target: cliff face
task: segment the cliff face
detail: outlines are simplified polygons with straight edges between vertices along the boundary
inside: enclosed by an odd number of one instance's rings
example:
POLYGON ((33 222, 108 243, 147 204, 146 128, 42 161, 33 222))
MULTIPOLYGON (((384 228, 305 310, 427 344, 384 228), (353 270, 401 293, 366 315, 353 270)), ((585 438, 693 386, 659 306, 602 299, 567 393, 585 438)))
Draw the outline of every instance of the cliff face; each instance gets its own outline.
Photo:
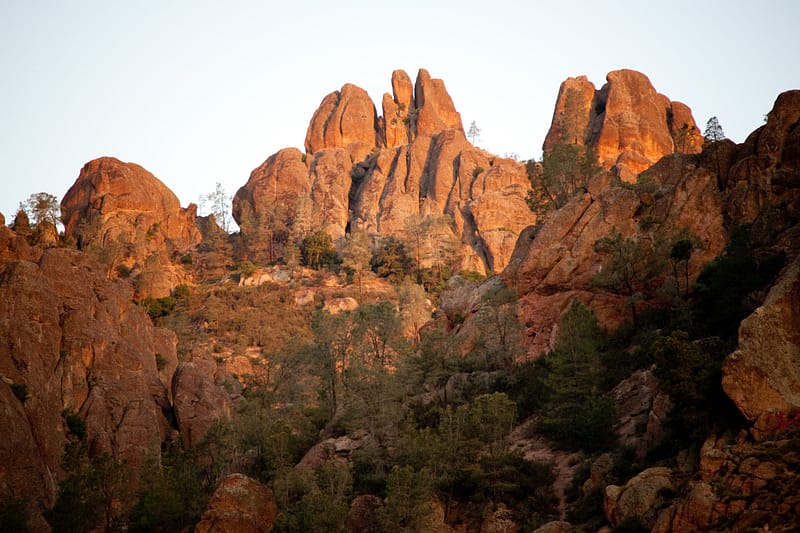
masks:
POLYGON ((703 139, 686 104, 670 101, 667 97, 657 92, 645 75, 632 70, 618 70, 607 74, 607 83, 599 90, 584 76, 566 79, 561 86, 555 108, 551 127, 544 141, 543 150, 550 151, 555 144, 565 142, 594 147, 600 163, 605 169, 613 169, 623 181, 634 182, 637 175, 666 155, 674 153, 697 153, 701 151, 703 139))
POLYGON ((112 157, 104 157, 86 163, 75 182, 61 201, 62 218, 66 235, 75 239, 81 249, 104 249, 113 276, 115 267, 124 266, 134 271, 138 281, 136 298, 168 296, 171 289, 182 282, 179 273, 170 267, 170 254, 188 250, 201 241, 200 231, 195 227, 196 207, 192 204, 186 209, 181 208, 178 199, 170 189, 148 171, 136 164, 122 162, 112 157))
POLYGON ((234 199, 234 217, 246 233, 257 231, 280 205, 289 212, 290 225, 297 224, 299 203, 306 197, 312 205, 307 224, 311 227, 324 229, 335 239, 343 236, 348 226, 365 228, 374 239, 389 235, 402 235, 410 218, 448 215, 450 235, 459 243, 455 266, 482 271, 499 271, 506 266, 519 231, 536 220, 524 203, 529 184, 523 165, 510 160, 498 158, 472 146, 465 138, 460 117, 442 81, 433 78, 424 69, 419 71, 414 87, 404 71, 395 71, 392 76, 393 95, 385 94, 382 101, 383 117, 377 118, 372 104, 363 90, 349 84, 325 98, 313 116, 306 135, 306 156, 293 149, 281 150, 252 173, 247 184, 238 191, 234 199))
POLYGON ((41 510, 54 502, 67 430, 62 411, 70 407, 85 420, 90 450, 97 454, 107 452, 134 465, 141 464, 143 456, 159 454, 161 441, 170 433, 168 391, 166 387, 177 364, 175 335, 170 331, 154 327, 145 313, 132 302, 133 292, 130 284, 122 280, 108 281, 102 268, 85 254, 73 250, 54 248, 44 251, 36 261, 13 259, 0 264, 0 336, 8 341, 0 344, 0 396, 0 424, 6 432, 0 450, 0 494, 5 497, 23 494, 41 510), (12 394, 11 384, 26 385, 28 397, 23 401, 12 394), (157 354, 167 363, 159 372, 156 361, 157 354))

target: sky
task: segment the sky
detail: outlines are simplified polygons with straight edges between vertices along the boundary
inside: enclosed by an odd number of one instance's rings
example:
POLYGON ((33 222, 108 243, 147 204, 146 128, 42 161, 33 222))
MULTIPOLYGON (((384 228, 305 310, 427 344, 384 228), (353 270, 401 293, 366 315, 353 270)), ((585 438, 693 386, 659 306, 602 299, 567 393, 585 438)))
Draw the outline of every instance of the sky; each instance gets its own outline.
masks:
POLYGON ((76 0, 0 0, 0 210, 10 225, 19 203, 33 193, 46 192, 62 198, 86 162, 105 155, 142 165, 174 191, 184 206, 213 191, 218 181, 230 195, 247 182, 250 172, 276 151, 286 147, 302 148, 309 120, 324 96, 350 82, 365 89, 379 108, 383 92, 391 92, 391 71, 404 68, 414 80, 419 67, 444 81, 466 128, 474 120, 482 132, 476 144, 499 155, 516 154, 524 159, 539 158, 561 81, 584 74, 600 89, 608 72, 626 67, 646 73, 658 92, 689 105, 702 131, 709 117, 717 116, 728 138, 740 143, 760 125, 780 92, 800 88, 799 35, 800 1, 582 1, 522 2, 518 0, 470 1, 407 0, 403 2, 330 1, 76 0))

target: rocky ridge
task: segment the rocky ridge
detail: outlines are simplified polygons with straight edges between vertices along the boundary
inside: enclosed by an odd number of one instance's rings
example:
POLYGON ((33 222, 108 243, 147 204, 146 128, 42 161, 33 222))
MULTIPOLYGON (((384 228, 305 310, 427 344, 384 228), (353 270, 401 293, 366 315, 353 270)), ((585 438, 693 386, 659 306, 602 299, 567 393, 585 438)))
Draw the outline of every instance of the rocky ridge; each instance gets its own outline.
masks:
POLYGON ((374 240, 382 236, 405 234, 409 218, 449 216, 448 232, 456 242, 455 263, 462 268, 484 272, 501 270, 507 263, 519 231, 536 220, 524 201, 530 186, 523 164, 496 157, 472 146, 466 139, 460 117, 443 83, 422 69, 412 90, 410 78, 404 71, 395 71, 392 76, 393 95, 385 94, 382 103, 384 116, 378 118, 374 106, 362 89, 349 84, 325 97, 312 118, 306 138, 306 154, 292 148, 279 151, 253 171, 247 183, 235 194, 233 214, 245 234, 252 234, 281 208, 291 233, 301 226, 325 229, 335 240, 342 237, 349 228, 364 228, 374 240))

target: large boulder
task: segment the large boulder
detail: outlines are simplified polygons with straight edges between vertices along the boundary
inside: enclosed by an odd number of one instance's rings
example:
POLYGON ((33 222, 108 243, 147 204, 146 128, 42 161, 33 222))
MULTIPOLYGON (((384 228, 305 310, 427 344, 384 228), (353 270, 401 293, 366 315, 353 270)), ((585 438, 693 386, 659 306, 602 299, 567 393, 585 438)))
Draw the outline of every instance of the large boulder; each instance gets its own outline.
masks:
POLYGON ((629 480, 624 486, 610 485, 605 489, 603 508, 606 518, 613 527, 618 527, 627 517, 638 517, 644 524, 652 526, 657 517, 658 504, 665 500, 666 495, 674 489, 671 471, 665 467, 653 467, 645 470, 629 480))
POLYGON ((277 513, 277 505, 271 489, 255 480, 239 473, 235 473, 223 478, 209 501, 201 520, 195 527, 195 533, 266 533, 272 530, 277 513))
POLYGON ((448 129, 454 129, 463 132, 463 127, 460 114, 456 110, 451 98, 445 87, 444 82, 440 79, 433 79, 426 69, 420 69, 415 83, 414 100, 416 110, 415 131, 416 135, 426 135, 435 134, 448 129))
POLYGON ((305 142, 306 153, 311 154, 326 148, 344 148, 356 160, 362 160, 371 149, 379 144, 378 121, 374 104, 365 90, 352 84, 345 84, 340 90, 327 95, 313 115, 307 131, 305 142))
POLYGON ((596 151, 599 162, 605 169, 614 168, 618 176, 625 181, 633 182, 638 174, 666 155, 676 152, 698 153, 702 147, 702 137, 687 105, 677 102, 673 102, 655 90, 647 76, 636 71, 622 69, 607 74, 607 83, 598 91, 585 76, 565 79, 560 88, 551 127, 546 137, 543 148, 547 152, 560 142, 591 146, 596 151))
POLYGON ((61 200, 61 211, 66 235, 75 239, 80 249, 98 252, 109 266, 109 276, 115 275, 115 268, 122 265, 139 273, 148 273, 137 285, 137 298, 168 296, 171 289, 184 281, 179 271, 171 265, 170 257, 173 253, 187 251, 201 241, 201 235, 195 225, 196 207, 193 203, 184 209, 173 192, 150 172, 133 163, 125 163, 111 157, 101 157, 85 164, 76 181, 61 200))
POLYGON ((0 374, 6 383, 27 387, 27 397, 24 401, 8 394, 9 385, 1 384, 2 404, 0 425, 10 433, 6 438, 15 445, 0 448, 0 497, 25 494, 39 510, 53 504, 67 431, 61 411, 72 408, 85 422, 91 453, 108 453, 134 466, 142 464, 144 457, 158 455, 162 441, 170 435, 168 391, 163 383, 172 377, 167 373, 177 362, 175 334, 154 326, 146 314, 132 302, 133 290, 127 281, 107 281, 103 268, 82 252, 60 248, 44 250, 38 261, 12 260, 0 266, 0 336, 9 342, 0 343, 0 374), (171 363, 159 373, 156 354, 171 363))
POLYGON ((754 424, 753 433, 757 438, 772 430, 782 414, 786 416, 800 408, 800 304, 800 255, 783 272, 770 290, 764 303, 742 322, 739 331, 739 346, 723 363, 722 386, 726 393, 734 402, 745 417, 754 424))

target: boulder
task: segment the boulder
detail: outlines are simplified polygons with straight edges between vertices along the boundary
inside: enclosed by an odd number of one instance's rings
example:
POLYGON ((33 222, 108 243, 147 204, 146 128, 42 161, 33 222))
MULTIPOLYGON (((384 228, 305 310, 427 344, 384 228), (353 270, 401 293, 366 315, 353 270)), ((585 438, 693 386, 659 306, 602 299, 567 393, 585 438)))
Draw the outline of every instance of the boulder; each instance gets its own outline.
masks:
POLYGON ((375 106, 366 91, 352 84, 345 84, 340 90, 327 95, 313 115, 307 131, 305 142, 306 153, 311 154, 326 148, 343 148, 357 161, 362 160, 371 149, 378 145, 378 124, 375 106))
POLYGON ((277 514, 277 505, 271 489, 255 480, 238 472, 227 476, 221 481, 209 501, 201 520, 195 527, 195 533, 266 533, 272 530, 277 514))
POLYGON ((614 427, 621 444, 625 447, 634 449, 638 457, 643 458, 652 445, 656 444, 665 431, 664 425, 668 411, 664 406, 669 406, 669 400, 665 393, 660 391, 658 381, 650 369, 643 369, 635 372, 612 389, 611 395, 616 405, 617 422, 614 427))
POLYGON ((185 281, 177 268, 172 267, 170 257, 173 252, 185 252, 201 242, 201 234, 195 225, 196 207, 193 203, 185 209, 181 207, 175 194, 147 170, 133 163, 124 163, 115 158, 104 157, 86 163, 75 182, 62 199, 61 210, 66 235, 76 240, 79 249, 97 252, 108 265, 108 275, 113 278, 117 267, 124 266, 137 272, 145 271, 149 274, 137 284, 137 298, 168 296, 171 289, 185 281))
POLYGON ((665 467, 653 467, 645 470, 629 480, 624 486, 609 485, 605 490, 603 507, 606 518, 613 527, 617 527, 628 517, 638 517, 643 523, 652 525, 656 520, 657 505, 664 500, 665 492, 674 490, 671 471, 665 467))
POLYGON ((192 447, 198 444, 216 421, 223 421, 230 418, 233 401, 237 391, 240 387, 239 382, 234 379, 208 354, 198 349, 191 353, 192 360, 180 364, 175 371, 172 383, 172 392, 176 422, 187 447, 192 447))
POLYGON ((380 523, 379 511, 383 506, 383 500, 377 496, 361 494, 357 496, 353 499, 347 519, 347 531, 350 533, 376 533, 382 531, 382 527, 380 523))
POLYGON ((382 102, 383 120, 383 145, 390 148, 407 144, 412 141, 411 118, 415 110, 413 96, 413 86, 410 78, 404 70, 394 70, 391 78, 393 94, 384 93, 382 102))
POLYGON ((775 429, 778 413, 786 415, 800 408, 800 305, 800 255, 786 267, 770 290, 764 303, 740 324, 738 349, 725 360, 723 367, 722 386, 726 393, 734 402, 745 417, 754 424, 752 431, 755 437, 761 437, 775 429))

